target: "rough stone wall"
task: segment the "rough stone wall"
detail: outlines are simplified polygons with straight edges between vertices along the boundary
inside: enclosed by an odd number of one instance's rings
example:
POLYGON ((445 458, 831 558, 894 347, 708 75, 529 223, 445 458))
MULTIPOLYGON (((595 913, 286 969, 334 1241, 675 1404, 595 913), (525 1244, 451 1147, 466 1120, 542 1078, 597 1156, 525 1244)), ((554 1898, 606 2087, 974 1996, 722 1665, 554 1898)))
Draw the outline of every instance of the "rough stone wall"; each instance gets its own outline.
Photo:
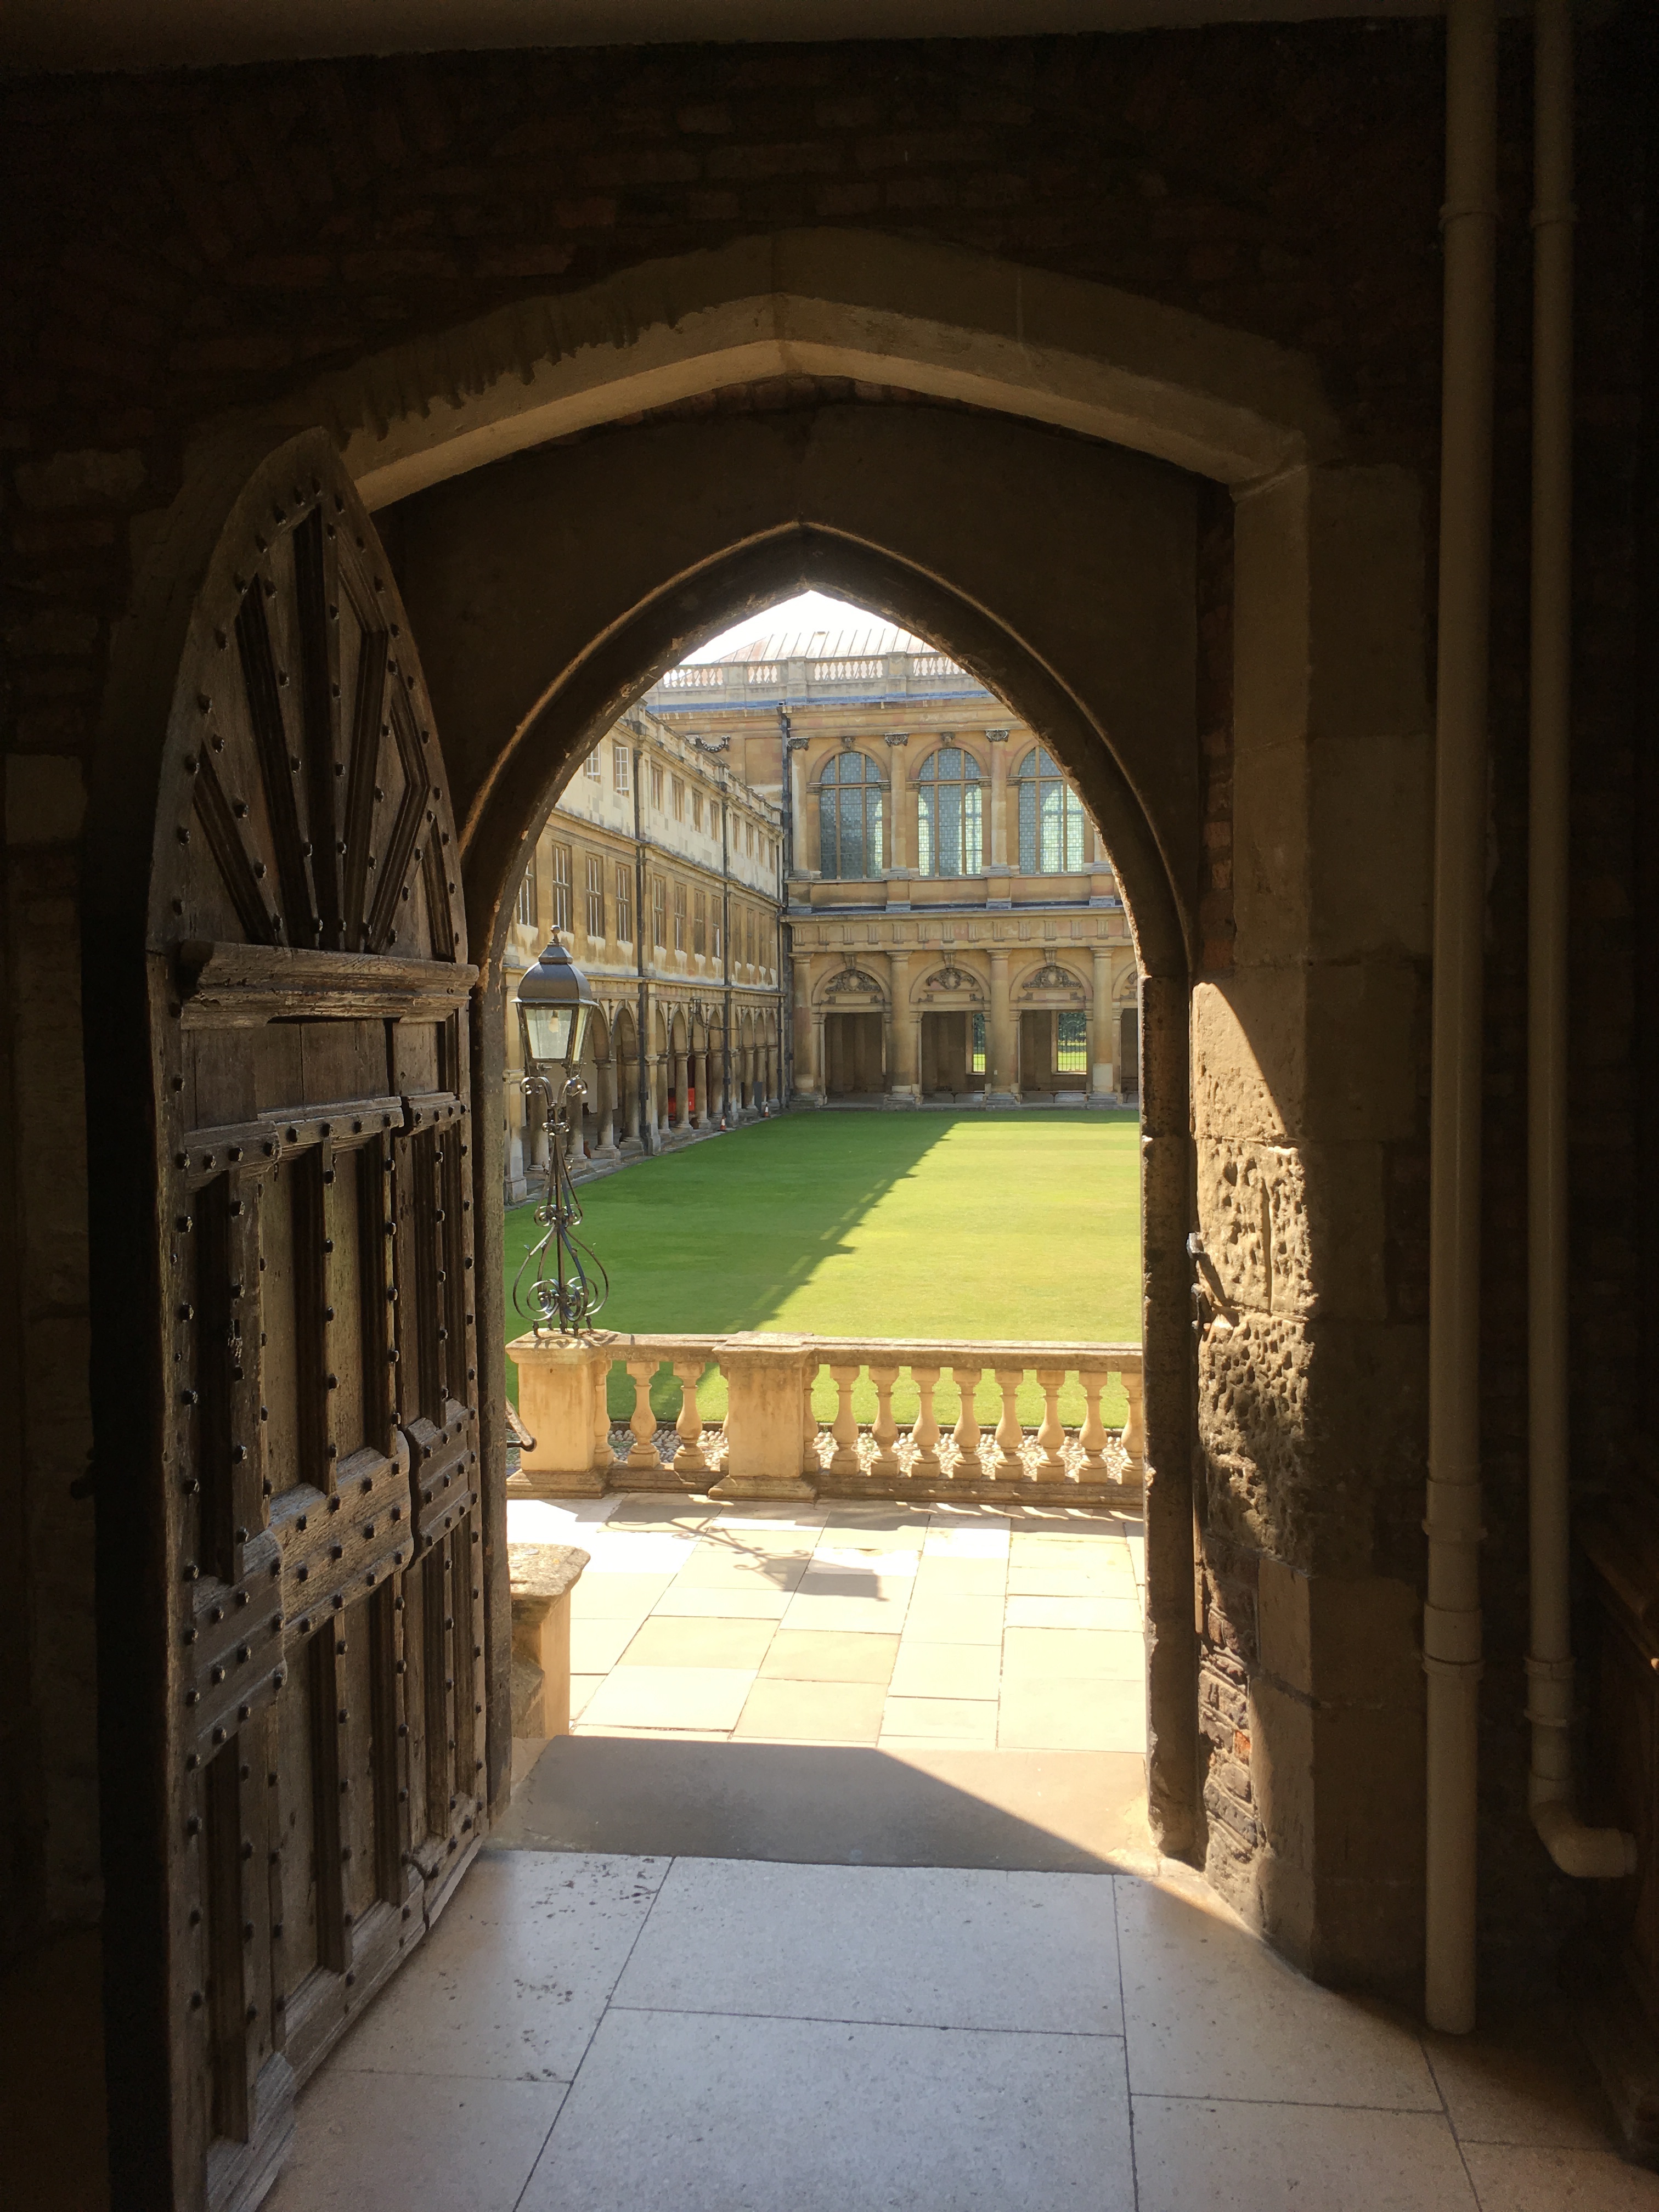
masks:
MULTIPOLYGON (((29 1361, 6 1528, 27 1523, 36 1643, 60 1672, 56 1705, 20 1720, 19 1680, 9 1670, 0 1741, 50 1746, 36 1788, 13 1815, 14 1862, 36 1869, 25 1920, 72 1917, 92 1896, 87 1512, 67 1489, 84 1453, 76 1331, 85 1341, 84 1225, 74 1159, 40 1166, 80 1095, 76 1034, 31 1006, 32 971, 72 1004, 73 847, 112 619, 125 600, 135 546, 179 483, 196 427, 228 410, 530 294, 737 236, 820 222, 923 234, 1123 287, 1306 351, 1318 364, 1357 460, 1416 476, 1431 515, 1437 403, 1441 76, 1437 27, 1414 21, 1079 40, 476 56, 15 83, 0 88, 0 635, 9 787, 6 971, 14 1124, 25 1147, 17 1217, 4 1251, 29 1361)), ((1575 1135, 1580 1470, 1589 1486, 1626 1480, 1636 1444, 1629 1041, 1629 319, 1634 131, 1616 45, 1586 55, 1575 1135)), ((1519 1335, 1528 110, 1524 36, 1506 33, 1500 560, 1497 577, 1486 1394, 1492 1554, 1486 1899, 1492 1941, 1528 1940, 1546 1883, 1517 1810, 1523 1342, 1519 1335)), ((1397 1467, 1355 1497, 1297 1497, 1252 1422, 1249 1393, 1212 1373, 1237 1444, 1206 1543, 1206 1693, 1214 1850, 1255 1850, 1262 1777, 1252 1775, 1247 1692, 1261 1674, 1254 1597, 1261 1559, 1284 1556, 1253 1516, 1267 1490, 1292 1537, 1408 1588, 1420 1572, 1419 1468, 1397 1467)), ((1420 1123, 1387 1148, 1376 1210, 1358 1260, 1396 1323, 1421 1322, 1427 1200, 1420 1123)), ((1233 925, 1227 715, 1206 714, 1209 843, 1206 974, 1226 971, 1233 925)), ((1236 1168, 1241 1267, 1263 1219, 1293 1255, 1299 1224, 1294 1162, 1255 1152, 1236 1168)), ((1219 536, 1206 540, 1206 636, 1218 638, 1219 536)), ((1286 1326, 1272 1316, 1258 1330, 1264 1357, 1286 1326)), ((1426 1098, 1426 1054, 1405 1073, 1426 1098)))

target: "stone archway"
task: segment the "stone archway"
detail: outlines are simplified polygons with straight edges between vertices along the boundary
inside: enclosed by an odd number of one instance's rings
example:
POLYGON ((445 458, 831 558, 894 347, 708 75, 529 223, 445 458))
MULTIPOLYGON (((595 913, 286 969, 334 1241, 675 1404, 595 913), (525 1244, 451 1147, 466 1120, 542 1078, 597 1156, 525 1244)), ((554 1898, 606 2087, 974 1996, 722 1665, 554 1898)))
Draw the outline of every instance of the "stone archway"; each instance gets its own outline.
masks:
MULTIPOLYGON (((326 419, 385 519, 426 657, 459 815, 471 937, 495 993, 513 848, 599 732, 671 661, 735 614, 811 582, 854 595, 945 646, 1010 700, 1076 778, 1119 860, 1142 961, 1152 1816, 1170 1850, 1203 1841, 1191 1586, 1194 1416, 1211 1582, 1224 1614, 1243 1614, 1220 1582, 1243 1558, 1304 1657, 1283 1705, 1269 1683, 1212 1768, 1212 1873, 1293 1954, 1358 1978, 1401 1953, 1420 1882, 1409 1823, 1357 1886, 1332 1889, 1317 1861, 1318 1778, 1297 1763, 1296 1713, 1346 1698, 1340 1631, 1312 1631, 1325 1576, 1356 1587, 1404 1654, 1412 1638, 1396 1553, 1331 1545, 1312 1500, 1339 1462, 1375 1488, 1419 1453, 1420 1337, 1340 1269, 1358 1193, 1383 1187, 1388 1146, 1413 1128, 1413 1038, 1425 981, 1427 729, 1422 684, 1421 529, 1415 485, 1398 471, 1346 466, 1310 371, 1273 347, 1118 295, 939 249, 828 234, 738 246, 623 278, 585 299, 534 304, 293 398, 294 419, 326 419), (1197 975, 1201 812, 1190 691, 1192 489, 1184 468, 1234 488, 1237 557, 1233 824, 1236 943, 1226 970, 1197 975), (534 445, 784 361, 830 374, 867 373, 996 413, 826 408, 793 420, 638 425, 538 452, 534 445), (1196 1219, 1241 1313, 1272 1316, 1207 1347, 1194 1389, 1185 1241, 1196 1219), (1261 1260, 1227 1211, 1233 1175, 1248 1155, 1298 1224, 1261 1260), (645 480, 666 530, 633 529, 627 488, 645 480), (1336 781, 1358 775, 1376 802, 1358 812, 1328 804, 1336 781), (1048 590, 1055 542, 1079 550, 1066 592, 1048 590), (603 544, 568 519, 622 515, 603 544)), ((1415 1692, 1399 1687, 1382 1738, 1401 1802, 1413 1802, 1415 1692)), ((499 1343, 495 1254, 481 1255, 480 1340, 499 1343)), ((501 1026, 477 1020, 474 1088, 489 1096, 501 1026)), ((1255 1646, 1239 1655, 1231 1696, 1258 1679, 1255 1646)), ((495 1133, 486 1132, 477 1170, 500 1180, 495 1133)))

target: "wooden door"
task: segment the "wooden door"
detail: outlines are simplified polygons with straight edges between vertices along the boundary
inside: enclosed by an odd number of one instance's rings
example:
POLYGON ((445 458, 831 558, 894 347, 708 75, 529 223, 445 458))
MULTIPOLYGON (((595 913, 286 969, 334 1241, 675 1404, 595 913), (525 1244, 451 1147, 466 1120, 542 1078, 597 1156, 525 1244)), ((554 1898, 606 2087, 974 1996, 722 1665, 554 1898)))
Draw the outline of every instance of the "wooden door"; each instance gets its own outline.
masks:
POLYGON ((480 1839, 485 1815, 483 1584, 468 1075, 469 990, 458 850, 440 750, 410 629, 374 526, 325 441, 311 438, 268 461, 233 505, 193 597, 161 761, 146 952, 156 1152, 155 1228, 167 1384, 155 1513, 164 1558, 163 1791, 171 2192, 191 2212, 258 2203, 291 2133, 294 2090, 427 1929, 480 1839))

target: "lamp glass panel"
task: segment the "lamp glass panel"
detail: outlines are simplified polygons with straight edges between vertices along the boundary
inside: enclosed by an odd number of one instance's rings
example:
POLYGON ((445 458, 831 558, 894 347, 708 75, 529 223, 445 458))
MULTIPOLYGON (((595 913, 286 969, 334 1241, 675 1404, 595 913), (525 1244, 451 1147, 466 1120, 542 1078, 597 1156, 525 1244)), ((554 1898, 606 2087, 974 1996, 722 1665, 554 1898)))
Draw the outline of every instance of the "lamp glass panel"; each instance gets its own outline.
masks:
POLYGON ((563 1062, 567 1058, 571 1033, 572 1016, 578 1010, 568 1005, 526 1004, 521 1000, 532 1055, 539 1063, 563 1062))

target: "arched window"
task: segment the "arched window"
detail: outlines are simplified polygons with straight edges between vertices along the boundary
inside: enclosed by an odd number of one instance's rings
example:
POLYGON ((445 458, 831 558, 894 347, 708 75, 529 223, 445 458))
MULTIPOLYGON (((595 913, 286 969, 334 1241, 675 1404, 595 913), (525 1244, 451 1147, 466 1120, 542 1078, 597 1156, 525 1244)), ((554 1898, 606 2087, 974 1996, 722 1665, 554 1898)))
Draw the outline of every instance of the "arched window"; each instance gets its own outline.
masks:
POLYGON ((1019 872, 1026 875, 1076 872, 1083 867, 1085 811, 1049 753, 1036 746, 1022 761, 1014 778, 1018 795, 1019 872))
POLYGON ((945 744, 924 762, 918 776, 918 866, 923 876, 953 877, 980 874, 982 868, 983 785, 979 767, 971 756, 957 747, 945 744))
POLYGON ((830 879, 864 879, 879 875, 883 866, 883 786, 877 763, 858 750, 846 750, 827 761, 819 781, 821 875, 830 879))

